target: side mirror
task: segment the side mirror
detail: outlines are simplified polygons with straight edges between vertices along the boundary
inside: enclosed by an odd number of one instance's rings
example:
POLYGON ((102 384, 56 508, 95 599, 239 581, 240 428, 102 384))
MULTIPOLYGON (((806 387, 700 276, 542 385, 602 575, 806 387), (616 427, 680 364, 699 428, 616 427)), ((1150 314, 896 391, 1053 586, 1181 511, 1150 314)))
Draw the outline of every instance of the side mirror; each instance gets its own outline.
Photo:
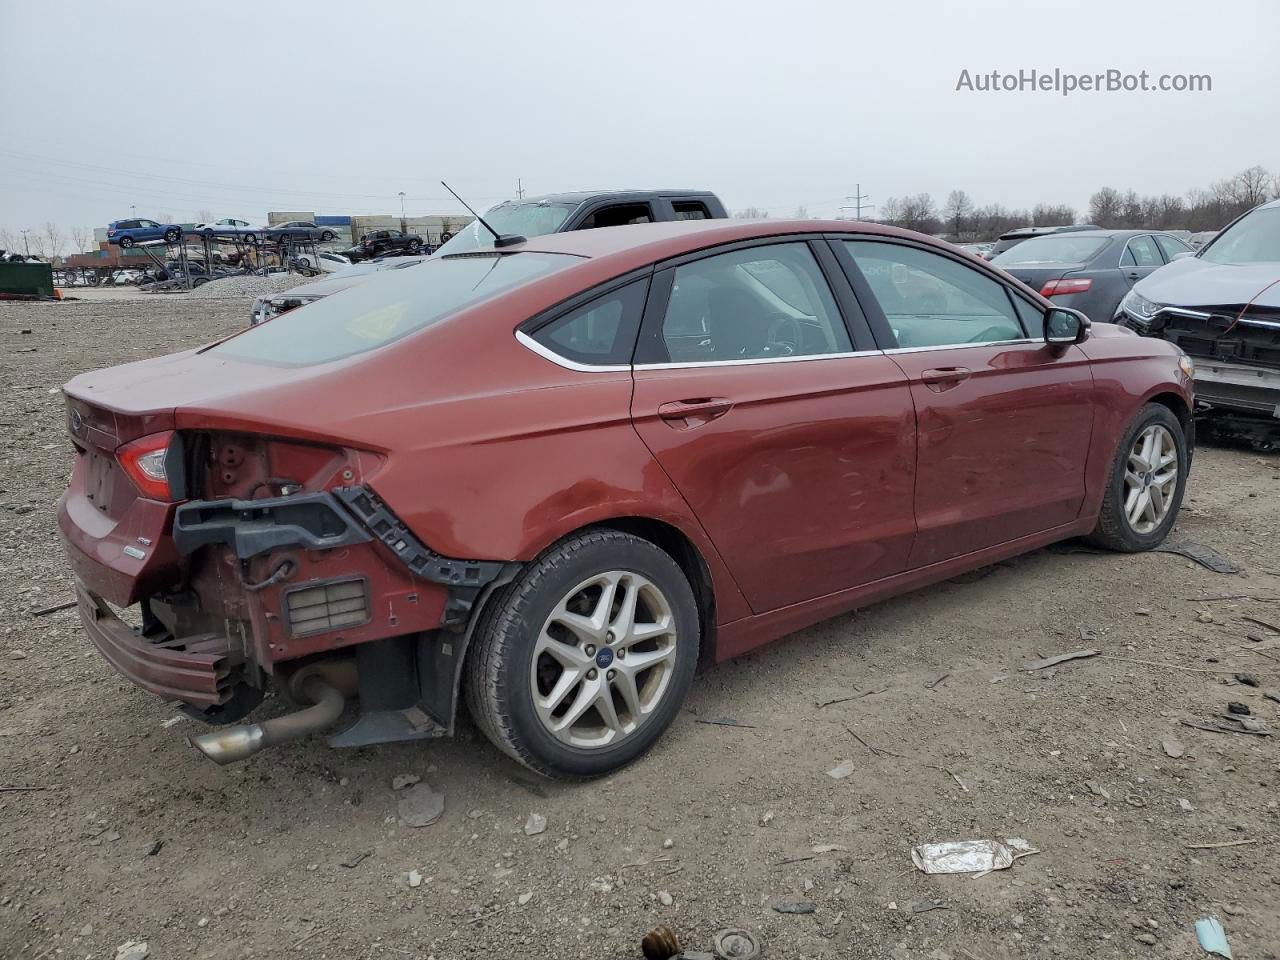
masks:
POLYGON ((1088 338, 1091 325, 1089 318, 1081 311, 1060 307, 1052 307, 1045 313, 1044 340, 1049 345, 1068 345, 1081 343, 1088 338))

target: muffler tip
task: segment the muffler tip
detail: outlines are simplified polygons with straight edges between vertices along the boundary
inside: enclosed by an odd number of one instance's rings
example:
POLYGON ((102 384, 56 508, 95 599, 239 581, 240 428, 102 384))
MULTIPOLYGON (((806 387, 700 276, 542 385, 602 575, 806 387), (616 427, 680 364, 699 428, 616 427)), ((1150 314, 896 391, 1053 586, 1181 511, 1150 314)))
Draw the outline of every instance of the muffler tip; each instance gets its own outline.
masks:
POLYGON ((259 752, 264 746, 264 729, 258 724, 240 725, 187 738, 188 742, 207 757, 220 765, 225 765, 245 759, 259 752))

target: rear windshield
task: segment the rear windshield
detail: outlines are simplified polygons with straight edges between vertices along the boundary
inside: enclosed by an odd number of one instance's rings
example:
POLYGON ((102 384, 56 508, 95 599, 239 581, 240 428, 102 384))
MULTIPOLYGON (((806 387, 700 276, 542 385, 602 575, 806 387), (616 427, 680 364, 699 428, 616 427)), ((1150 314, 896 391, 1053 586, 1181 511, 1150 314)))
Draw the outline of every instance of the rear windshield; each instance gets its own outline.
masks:
POLYGON ((997 255, 992 261, 998 265, 1018 264, 1025 265, 1040 263, 1086 263, 1110 242, 1109 238, 1090 236, 1085 237, 1060 234, 1028 239, 997 255))
POLYGON ((490 297, 580 261, 571 255, 531 253, 478 255, 425 261, 418 269, 384 271, 351 288, 280 315, 210 348, 220 354, 249 360, 296 366, 329 362, 389 344, 490 297))
POLYGON ((1270 207, 1252 211, 1218 236, 1200 255, 1201 259, 1215 263, 1248 263, 1280 261, 1280 208, 1270 207))

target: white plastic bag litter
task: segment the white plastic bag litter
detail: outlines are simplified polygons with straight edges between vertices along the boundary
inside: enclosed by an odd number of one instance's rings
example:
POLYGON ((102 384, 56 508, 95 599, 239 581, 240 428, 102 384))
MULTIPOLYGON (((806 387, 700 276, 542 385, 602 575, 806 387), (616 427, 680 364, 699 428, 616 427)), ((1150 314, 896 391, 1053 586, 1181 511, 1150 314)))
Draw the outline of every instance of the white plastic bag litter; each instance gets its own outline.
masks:
POLYGON ((912 849, 912 859, 917 868, 928 874, 946 874, 986 872, 1009 868, 1019 855, 1035 852, 1026 840, 1019 838, 1007 838, 1003 841, 993 840, 975 840, 921 844, 912 849))

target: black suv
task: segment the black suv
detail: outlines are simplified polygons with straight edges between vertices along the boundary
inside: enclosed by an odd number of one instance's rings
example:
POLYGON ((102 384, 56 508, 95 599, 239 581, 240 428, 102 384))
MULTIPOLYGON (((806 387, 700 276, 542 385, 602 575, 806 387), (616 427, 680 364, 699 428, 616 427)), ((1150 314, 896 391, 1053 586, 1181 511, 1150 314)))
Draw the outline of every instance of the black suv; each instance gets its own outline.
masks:
POLYGON ((362 258, 371 258, 394 252, 409 254, 418 254, 422 250, 424 243, 421 237, 396 230, 379 230, 364 235, 360 241, 359 246, 362 258))

